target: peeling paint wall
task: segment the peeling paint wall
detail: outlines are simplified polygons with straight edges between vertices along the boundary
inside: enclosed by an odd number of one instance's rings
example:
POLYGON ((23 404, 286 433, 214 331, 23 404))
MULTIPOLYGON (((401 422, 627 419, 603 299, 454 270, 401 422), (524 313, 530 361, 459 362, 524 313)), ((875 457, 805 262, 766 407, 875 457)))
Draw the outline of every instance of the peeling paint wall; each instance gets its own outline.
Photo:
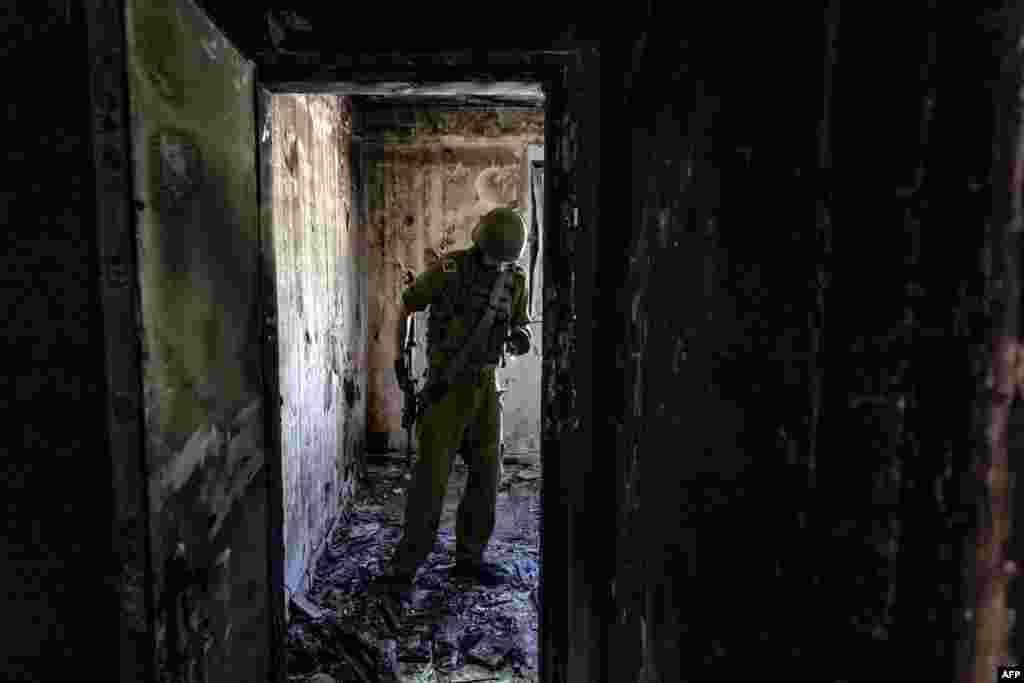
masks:
POLYGON ((284 508, 285 582, 288 593, 309 588, 309 572, 329 531, 354 489, 365 431, 366 391, 366 273, 359 222, 353 205, 351 148, 352 114, 349 98, 323 95, 276 95, 271 98, 273 227, 277 284, 284 508))
MULTIPOLYGON (((408 270, 418 276, 436 256, 471 245, 469 235, 481 215, 498 206, 509 206, 528 210, 530 185, 528 146, 543 144, 543 114, 530 112, 418 111, 416 128, 371 130, 383 143, 367 147, 369 216, 369 384, 367 416, 368 442, 374 449, 404 448, 406 436, 401 427, 403 395, 394 376, 395 346, 394 334, 404 275, 408 270)), ((533 332, 537 343, 531 354, 509 361, 507 367, 499 372, 499 380, 507 386, 505 423, 514 440, 507 448, 535 450, 540 428, 539 400, 541 332, 537 325, 533 332)), ((423 370, 428 311, 416 315, 418 355, 413 367, 417 375, 423 370)), ((529 251, 524 249, 523 266, 529 269, 529 251)))
POLYGON ((138 222, 146 436, 158 674, 161 680, 266 680, 270 645, 267 609, 267 531, 262 404, 254 90, 254 69, 189 0, 131 1, 127 7, 128 67, 133 118, 134 168, 138 222))

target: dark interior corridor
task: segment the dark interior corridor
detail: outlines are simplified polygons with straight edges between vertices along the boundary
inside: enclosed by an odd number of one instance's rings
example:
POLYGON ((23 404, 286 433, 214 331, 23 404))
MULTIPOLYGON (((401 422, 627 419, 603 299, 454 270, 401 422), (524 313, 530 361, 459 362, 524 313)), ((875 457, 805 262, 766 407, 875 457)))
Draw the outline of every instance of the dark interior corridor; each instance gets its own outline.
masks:
MULTIPOLYGON (((401 394, 372 361, 376 321, 405 271, 424 268, 432 243, 482 209, 474 179, 525 193, 535 147, 544 150, 536 317, 543 320, 536 374, 540 412, 515 449, 540 453, 543 477, 518 463, 507 474, 508 491, 536 487, 539 548, 535 558, 508 538, 527 578, 506 604, 537 611, 537 643, 504 649, 505 662, 533 657, 542 683, 668 683, 709 680, 724 669, 803 682, 897 680, 906 666, 920 679, 982 683, 1024 657, 1019 611, 1021 401, 1020 257, 1024 8, 1017 2, 949 6, 915 0, 889 11, 832 0, 813 7, 612 6, 340 5, 299 0, 15 2, 4 11, 9 179, 4 189, 6 334, 12 353, 4 456, 6 632, 0 650, 6 681, 60 681, 68 669, 119 681, 279 681, 308 679, 316 667, 288 672, 290 630, 326 604, 355 614, 368 537, 387 554, 394 535, 386 451, 402 454, 401 394), (367 143, 370 120, 395 141, 477 118, 492 151, 380 153, 367 143), (421 208, 376 215, 371 194, 389 186, 421 208), (544 101, 526 112, 515 88, 539 86, 544 101), (433 188, 452 187, 463 214, 431 199, 433 188), (455 115, 410 115, 398 98, 419 94, 418 106, 455 115), (337 555, 335 591, 317 571, 337 555)), ((355 652, 369 681, 387 656, 431 642, 433 657, 453 649, 399 627, 391 645, 359 650, 357 634, 327 617, 316 637, 355 652)), ((360 675, 336 647, 336 681, 360 675)), ((480 613, 506 607, 469 590, 480 613)))

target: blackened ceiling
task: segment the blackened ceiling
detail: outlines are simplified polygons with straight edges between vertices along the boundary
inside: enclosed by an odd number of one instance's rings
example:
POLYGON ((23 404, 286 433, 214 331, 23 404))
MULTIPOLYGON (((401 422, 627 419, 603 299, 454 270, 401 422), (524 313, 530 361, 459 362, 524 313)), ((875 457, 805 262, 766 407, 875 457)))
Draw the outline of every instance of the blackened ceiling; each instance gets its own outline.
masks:
POLYGON ((304 0, 254 0, 243 5, 225 0, 196 0, 199 4, 246 56, 259 62, 259 55, 275 50, 325 52, 442 50, 447 49, 522 50, 546 49, 570 39, 585 39, 582 22, 590 21, 597 27, 594 6, 573 2, 531 6, 515 3, 335 3, 304 0))

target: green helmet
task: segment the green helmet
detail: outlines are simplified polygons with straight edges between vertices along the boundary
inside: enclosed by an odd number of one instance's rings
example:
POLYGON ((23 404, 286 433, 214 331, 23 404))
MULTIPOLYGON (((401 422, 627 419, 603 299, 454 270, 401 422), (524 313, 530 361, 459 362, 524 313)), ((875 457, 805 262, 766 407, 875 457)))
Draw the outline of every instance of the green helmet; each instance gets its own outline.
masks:
POLYGON ((497 208, 482 216, 471 237, 474 243, 488 256, 502 262, 517 261, 521 256, 527 239, 527 228, 525 220, 519 211, 509 208, 497 208))

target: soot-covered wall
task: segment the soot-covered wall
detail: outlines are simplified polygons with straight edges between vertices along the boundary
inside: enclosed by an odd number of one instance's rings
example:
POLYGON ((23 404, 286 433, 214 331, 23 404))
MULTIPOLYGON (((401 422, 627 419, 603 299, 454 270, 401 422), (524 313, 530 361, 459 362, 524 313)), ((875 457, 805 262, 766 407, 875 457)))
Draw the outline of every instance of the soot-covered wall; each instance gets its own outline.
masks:
MULTIPOLYGON (((394 374, 395 348, 394 331, 405 272, 418 275, 436 258, 449 251, 470 247, 470 233, 480 216, 498 206, 529 209, 530 176, 528 147, 543 143, 543 112, 451 111, 418 111, 420 125, 410 130, 366 130, 370 137, 365 154, 368 178, 370 282, 368 437, 373 448, 404 448, 405 434, 401 426, 403 396, 394 374)), ((540 427, 539 382, 542 329, 537 324, 532 331, 537 342, 531 354, 510 361, 498 375, 505 390, 504 432, 512 437, 509 450, 531 449, 536 453, 540 427)), ((419 351, 413 371, 422 372, 428 313, 417 314, 417 340, 419 351)), ((529 269, 529 250, 524 250, 522 265, 529 269)))
POLYGON ((267 498, 264 439, 254 95, 254 69, 190 0, 130 1, 127 6, 127 63, 131 104, 142 338, 143 380, 153 577, 150 588, 156 615, 156 653, 160 680, 266 680, 270 648, 267 602, 267 498))
POLYGON ((340 96, 283 94, 271 96, 272 198, 272 230, 275 250, 284 507, 285 582, 288 593, 304 590, 322 543, 354 489, 364 439, 366 406, 366 262, 360 229, 352 199, 351 130, 352 116, 350 99, 340 96))
MULTIPOLYGON (((7 97, 3 115, 11 134, 4 152, 9 166, 25 171, 11 174, 0 193, 0 214, 4 222, 0 295, 5 313, 1 324, 7 363, 2 400, 9 424, 0 447, 0 492, 5 504, 0 541, 0 574, 4 589, 5 636, 0 657, 0 679, 21 682, 57 679, 72 666, 85 670, 106 669, 113 679, 146 676, 145 528, 140 498, 138 431, 127 429, 135 462, 112 463, 107 409, 116 404, 123 425, 137 418, 137 401, 111 401, 104 346, 103 290, 130 291, 124 268, 99 268, 96 193, 108 191, 123 203, 127 170, 120 59, 105 49, 86 49, 104 42, 87 19, 83 5, 54 2, 7 2, 0 25, 5 63, 22 65, 9 71, 9 86, 28 93, 38 87, 39 67, 56 44, 72 54, 61 76, 68 102, 56 107, 50 97, 7 97), (94 143, 94 126, 103 128, 107 145, 94 143), (123 480, 135 485, 127 496, 115 487, 123 480), (97 161, 105 173, 97 184, 97 161)), ((131 346, 138 346, 134 326, 116 323, 111 328, 131 346)), ((125 213, 104 214, 109 222, 123 221, 125 213)), ((129 372, 128 387, 137 387, 137 374, 129 372)), ((119 22, 110 27, 119 47, 119 22)))
POLYGON ((973 508, 980 499, 971 464, 980 445, 970 423, 986 360, 985 241, 1000 221, 991 208, 1009 174, 993 166, 993 108, 1001 58, 995 40, 1006 17, 918 2, 879 25, 869 8, 833 3, 809 12, 750 11, 741 22, 709 16, 682 40, 659 6, 636 13, 633 39, 603 43, 603 120, 628 121, 626 135, 603 132, 604 173, 596 300, 618 304, 598 312, 595 359, 601 358, 603 420, 594 420, 595 441, 616 442, 617 548, 606 607, 615 654, 607 663, 608 681, 706 680, 707 673, 743 658, 792 680, 866 681, 886 673, 884 662, 913 662, 917 674, 954 681, 958 664, 968 660, 970 590, 965 590, 973 508), (615 431, 601 440, 602 421, 615 431))

